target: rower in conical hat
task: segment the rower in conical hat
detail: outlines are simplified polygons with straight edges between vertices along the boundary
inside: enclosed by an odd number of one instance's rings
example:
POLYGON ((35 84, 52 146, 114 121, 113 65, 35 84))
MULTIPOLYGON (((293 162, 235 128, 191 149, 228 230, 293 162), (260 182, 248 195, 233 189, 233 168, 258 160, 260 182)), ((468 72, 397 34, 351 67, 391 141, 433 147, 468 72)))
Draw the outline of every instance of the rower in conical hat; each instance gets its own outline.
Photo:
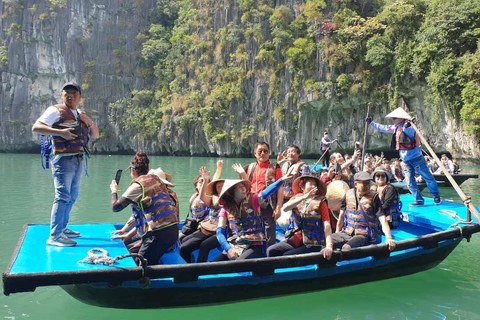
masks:
POLYGON ((408 187, 415 200, 410 206, 424 206, 424 199, 417 185, 415 178, 415 174, 421 175, 425 181, 430 192, 434 198, 434 205, 441 204, 439 189, 435 179, 430 171, 424 158, 420 146, 419 137, 415 130, 410 124, 410 121, 414 119, 402 108, 398 108, 387 114, 386 118, 393 119, 394 125, 385 125, 379 124, 373 121, 371 116, 367 114, 366 120, 374 129, 383 133, 388 133, 392 135, 391 149, 399 151, 399 155, 406 167, 405 173, 408 187))

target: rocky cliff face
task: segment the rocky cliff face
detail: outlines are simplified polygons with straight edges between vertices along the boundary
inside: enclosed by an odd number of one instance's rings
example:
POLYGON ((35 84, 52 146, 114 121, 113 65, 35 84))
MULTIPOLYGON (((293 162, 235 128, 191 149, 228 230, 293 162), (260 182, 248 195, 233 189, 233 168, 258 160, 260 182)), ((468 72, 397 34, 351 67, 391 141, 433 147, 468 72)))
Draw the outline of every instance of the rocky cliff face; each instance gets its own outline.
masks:
MULTIPOLYGON (((85 109, 99 125, 102 137, 92 146, 93 152, 120 153, 142 150, 152 154, 201 155, 211 154, 225 156, 250 154, 252 143, 262 139, 270 143, 275 154, 291 143, 299 145, 304 154, 317 154, 319 140, 324 130, 329 129, 331 138, 338 138, 344 148, 350 149, 355 141, 363 139, 365 108, 368 98, 360 95, 342 99, 320 99, 307 92, 296 92, 296 103, 292 97, 292 80, 288 70, 280 81, 278 99, 268 92, 269 75, 250 77, 245 82, 245 99, 231 103, 229 112, 235 119, 224 124, 227 131, 238 135, 244 124, 250 125, 255 133, 250 139, 209 141, 200 125, 182 130, 177 127, 172 118, 153 139, 129 132, 123 132, 116 123, 108 123, 114 112, 108 105, 122 98, 130 98, 132 90, 140 90, 148 85, 138 75, 139 46, 135 41, 138 33, 150 27, 149 12, 156 7, 156 0, 96 0, 68 1, 24 0, 21 5, 15 1, 1 1, 0 6, 1 21, 0 42, 6 49, 9 63, 1 68, 0 107, 0 151, 38 151, 38 136, 30 132, 31 126, 46 107, 59 102, 61 85, 68 80, 74 80, 82 84, 85 109), (285 118, 282 122, 271 116, 280 103, 284 106, 285 118)), ((458 157, 480 158, 480 144, 462 131, 458 121, 440 111, 424 109, 422 84, 412 84, 409 95, 397 105, 405 107, 417 117, 417 123, 437 151, 448 151, 458 157)), ((226 6, 219 6, 214 17, 215 29, 221 28, 240 19, 237 4, 233 1, 226 6)), ((369 140, 370 149, 387 149, 390 142, 390 136, 374 133, 369 140)), ((375 121, 387 123, 382 117, 389 112, 388 107, 374 102, 373 114, 375 121)), ((252 40, 245 43, 250 58, 247 64, 252 65, 259 48, 252 40)), ((317 79, 325 80, 327 67, 317 60, 317 79)))

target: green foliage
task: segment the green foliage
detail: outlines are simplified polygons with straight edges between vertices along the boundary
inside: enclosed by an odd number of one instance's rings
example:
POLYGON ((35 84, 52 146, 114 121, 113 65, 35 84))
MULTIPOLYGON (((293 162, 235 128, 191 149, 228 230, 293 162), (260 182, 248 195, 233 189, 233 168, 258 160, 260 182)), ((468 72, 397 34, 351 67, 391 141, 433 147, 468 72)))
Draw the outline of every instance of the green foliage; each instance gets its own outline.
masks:
POLYGON ((0 71, 5 71, 8 64, 9 59, 8 58, 8 51, 4 44, 5 43, 0 43, 0 71))
POLYGON ((283 122, 285 119, 285 108, 283 104, 278 104, 280 105, 276 106, 274 110, 272 115, 275 120, 279 122, 283 122))

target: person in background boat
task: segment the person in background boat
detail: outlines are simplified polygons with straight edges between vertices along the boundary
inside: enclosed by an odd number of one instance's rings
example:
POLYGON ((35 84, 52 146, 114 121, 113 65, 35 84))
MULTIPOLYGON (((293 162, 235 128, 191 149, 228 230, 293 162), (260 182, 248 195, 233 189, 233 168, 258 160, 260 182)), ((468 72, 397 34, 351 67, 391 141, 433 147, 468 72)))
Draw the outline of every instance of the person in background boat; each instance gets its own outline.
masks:
POLYGON ((461 168, 460 170, 460 167, 457 161, 457 159, 452 159, 452 161, 454 169, 453 173, 455 174, 459 174, 462 170, 461 168))
MULTIPOLYGON (((283 188, 283 203, 287 202, 293 195, 292 185, 296 178, 302 175, 302 171, 303 167, 308 166, 304 161, 300 159, 301 151, 299 147, 293 144, 288 146, 286 156, 287 161, 283 161, 283 159, 280 159, 281 163, 281 170, 283 175, 291 174, 294 178, 284 183, 283 188)), ((277 164, 279 159, 277 156, 277 164)))
MULTIPOLYGON (((446 154, 442 154, 440 159, 443 165, 447 170, 451 175, 453 173, 455 169, 453 163, 448 157, 446 154)), ((438 174, 444 174, 442 169, 439 167, 435 173, 438 174)))
POLYGON ((401 203, 400 198, 398 192, 394 186, 390 184, 391 174, 383 167, 381 166, 376 168, 372 175, 372 178, 375 184, 372 186, 372 190, 376 191, 380 200, 386 219, 391 229, 397 229, 402 219, 401 211, 401 203))
MULTIPOLYGON (((282 172, 280 166, 274 162, 269 162, 270 152, 270 146, 265 142, 257 142, 254 147, 254 156, 256 157, 256 161, 243 168, 243 170, 236 170, 237 173, 242 180, 249 180, 251 184, 250 189, 250 193, 258 193, 262 191, 267 187, 282 177, 282 172)), ((269 200, 263 203, 261 209, 262 216, 265 224, 267 240, 268 245, 274 244, 276 240, 276 225, 275 221, 281 216, 281 207, 283 203, 283 187, 279 187, 276 194, 269 198, 269 200)), ((236 165, 235 168, 239 169, 236 165)))
POLYGON ((192 263, 192 252, 199 249, 197 263, 206 262, 210 251, 211 250, 219 246, 216 236, 216 231, 218 223, 218 215, 221 208, 218 201, 218 196, 225 180, 219 180, 223 167, 223 160, 219 160, 217 163, 217 167, 213 181, 208 184, 204 189, 206 196, 211 198, 210 205, 208 208, 208 216, 199 223, 198 230, 187 236, 183 240, 180 249, 180 254, 187 263, 192 263))
MULTIPOLYGON (((217 232, 217 238, 223 250, 222 254, 216 257, 214 261, 238 260, 259 258, 264 256, 263 246, 267 239, 264 227, 263 219, 260 208, 262 204, 266 202, 271 195, 277 192, 282 185, 291 176, 284 176, 269 186, 261 192, 257 193, 250 192, 251 188, 251 184, 249 180, 238 180, 226 179, 219 196, 219 201, 222 206, 219 216, 217 232)), ((240 164, 233 164, 234 169, 237 173, 243 169, 240 164)))
POLYGON ((389 173, 391 178, 393 178, 393 173, 390 165, 390 161, 387 159, 383 159, 382 164, 381 166, 389 173))
POLYGON ((363 170, 354 175, 355 187, 347 191, 346 198, 343 203, 340 212, 337 224, 336 231, 332 236, 334 250, 340 248, 343 250, 374 244, 379 244, 381 241, 381 235, 378 226, 379 222, 386 237, 386 243, 391 251, 396 245, 392 237, 389 225, 388 224, 379 198, 374 191, 370 189, 371 175, 363 170))
POLYGON ((360 156, 361 152, 360 150, 355 150, 355 152, 352 157, 352 158, 347 161, 346 162, 344 158, 341 153, 337 152, 333 153, 330 158, 331 160, 331 165, 328 172, 328 176, 327 180, 326 184, 335 179, 342 180, 349 184, 349 186, 353 186, 353 174, 351 168, 352 165, 357 159, 360 156))
MULTIPOLYGON (((112 235, 111 240, 120 239, 123 241, 129 252, 134 253, 138 253, 142 244, 142 239, 138 235, 135 226, 135 219, 132 214, 129 219, 124 225, 121 229, 111 232, 112 235)), ((168 193, 175 199, 175 203, 177 212, 179 213, 179 203, 177 195, 171 188, 176 187, 172 182, 171 184, 172 179, 171 175, 163 171, 161 167, 149 170, 148 175, 153 175, 151 174, 157 175, 167 188, 168 193)))
POLYGON ((332 145, 336 140, 337 139, 331 140, 328 135, 328 131, 325 131, 321 140, 320 147, 320 155, 323 155, 322 163, 324 168, 327 168, 329 164, 330 158, 330 149, 332 145))
POLYGON ((403 172, 403 169, 401 163, 403 162, 399 159, 397 158, 393 158, 395 159, 392 159, 392 163, 393 163, 391 167, 394 179, 398 182, 402 182, 405 180, 405 176, 403 172))
POLYGON ((204 167, 200 167, 199 171, 199 175, 195 177, 193 183, 195 191, 190 198, 189 203, 189 217, 191 214, 191 223, 188 223, 188 219, 186 219, 179 238, 181 243, 185 240, 187 236, 191 235, 196 232, 200 223, 208 216, 208 212, 211 202, 211 198, 206 195, 205 190, 207 184, 210 183, 210 172, 204 167))
POLYGON ((77 108, 82 96, 81 87, 73 82, 67 82, 62 86, 61 96, 63 103, 51 106, 38 118, 32 127, 32 131, 42 135, 51 136, 51 149, 44 150, 42 145, 42 156, 46 155, 47 169, 51 150, 53 153, 52 169, 55 191, 54 201, 51 212, 50 231, 50 236, 47 241, 47 245, 58 246, 75 246, 76 242, 69 238, 80 237, 80 233, 67 227, 72 207, 78 197, 82 170, 86 166, 83 158, 88 155, 88 141, 99 138, 99 132, 97 126, 84 111, 77 108))
POLYGON ((424 200, 418 187, 415 177, 415 173, 418 173, 425 181, 430 192, 434 198, 434 204, 441 204, 440 193, 435 179, 428 169, 420 147, 419 138, 413 127, 409 124, 408 120, 412 120, 411 116, 401 108, 397 108, 386 116, 386 118, 392 118, 395 125, 384 125, 374 122, 370 116, 367 116, 366 121, 376 130, 380 132, 392 134, 392 139, 391 148, 399 151, 399 155, 405 165, 406 169, 405 174, 408 187, 415 200, 410 206, 424 206, 424 200))
POLYGON ((330 223, 330 214, 327 202, 325 196, 327 188, 325 184, 319 179, 313 176, 307 175, 302 175, 296 179, 292 186, 294 195, 282 208, 283 211, 293 211, 290 221, 290 225, 286 233, 286 240, 271 246, 267 249, 267 257, 300 254, 314 252, 318 252, 324 247, 323 254, 325 258, 329 260, 332 254, 332 231, 330 223))
POLYGON ((178 238, 178 201, 168 189, 165 183, 156 174, 148 174, 149 170, 149 159, 146 153, 142 152, 137 152, 129 165, 132 182, 126 191, 118 199, 118 186, 115 180, 112 180, 110 187, 112 193, 111 198, 111 204, 113 212, 118 212, 130 205, 132 205, 135 227, 138 235, 141 239, 142 243, 138 253, 148 260, 148 265, 154 265, 159 264, 159 260, 170 248, 174 246, 178 238))

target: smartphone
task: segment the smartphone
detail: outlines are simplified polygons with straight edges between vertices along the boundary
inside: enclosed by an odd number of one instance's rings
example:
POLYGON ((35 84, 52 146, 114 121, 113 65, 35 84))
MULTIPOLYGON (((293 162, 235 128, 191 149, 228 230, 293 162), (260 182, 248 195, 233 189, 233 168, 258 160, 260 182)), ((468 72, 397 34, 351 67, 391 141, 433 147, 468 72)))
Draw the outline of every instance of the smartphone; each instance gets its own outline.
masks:
POLYGON ((381 156, 383 159, 384 155, 384 152, 381 152, 381 156))
POLYGON ((118 186, 123 170, 119 169, 119 171, 118 169, 115 176, 115 180, 118 186))

